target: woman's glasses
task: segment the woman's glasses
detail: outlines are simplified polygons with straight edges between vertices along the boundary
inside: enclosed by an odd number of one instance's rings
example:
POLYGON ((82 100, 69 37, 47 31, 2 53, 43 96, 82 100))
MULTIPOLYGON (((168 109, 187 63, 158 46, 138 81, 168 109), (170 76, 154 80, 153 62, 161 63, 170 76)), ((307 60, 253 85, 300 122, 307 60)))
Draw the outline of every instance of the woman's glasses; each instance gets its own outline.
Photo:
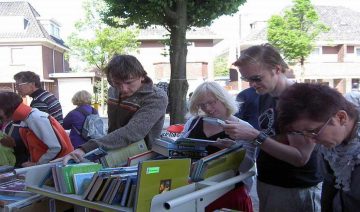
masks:
POLYGON ((288 132, 288 135, 299 135, 313 139, 315 139, 319 137, 319 136, 323 131, 329 123, 332 117, 331 116, 317 132, 313 132, 317 130, 301 131, 296 131, 288 132))
POLYGON ((206 106, 211 106, 211 107, 215 105, 216 104, 218 100, 216 99, 214 100, 213 100, 203 103, 198 104, 198 107, 202 109, 206 109, 208 107, 206 106))

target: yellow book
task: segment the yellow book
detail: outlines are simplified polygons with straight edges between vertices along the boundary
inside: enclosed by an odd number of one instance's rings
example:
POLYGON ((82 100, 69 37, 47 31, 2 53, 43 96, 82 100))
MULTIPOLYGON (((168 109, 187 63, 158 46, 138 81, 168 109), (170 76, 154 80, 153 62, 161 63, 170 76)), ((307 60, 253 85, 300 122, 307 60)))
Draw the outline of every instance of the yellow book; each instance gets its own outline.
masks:
POLYGON ((239 167, 244 158, 246 150, 244 149, 239 149, 239 150, 232 152, 228 154, 224 154, 224 155, 220 157, 210 161, 204 163, 204 167, 203 172, 201 175, 203 179, 205 179, 209 177, 214 176, 223 172, 230 170, 237 170, 239 167))
POLYGON ((170 159, 158 160, 144 161, 139 164, 138 177, 136 196, 134 208, 134 211, 141 212, 146 212, 150 211, 151 202, 153 197, 158 194, 166 192, 188 184, 188 182, 190 171, 190 166, 191 160, 188 158, 184 159, 170 159))

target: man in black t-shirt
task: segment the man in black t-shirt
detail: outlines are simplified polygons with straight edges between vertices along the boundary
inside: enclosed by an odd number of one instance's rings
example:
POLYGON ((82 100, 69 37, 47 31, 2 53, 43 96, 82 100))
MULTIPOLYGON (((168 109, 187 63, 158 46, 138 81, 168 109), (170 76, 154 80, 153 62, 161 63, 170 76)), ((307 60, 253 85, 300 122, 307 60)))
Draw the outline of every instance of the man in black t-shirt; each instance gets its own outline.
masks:
POLYGON ((260 130, 252 128, 245 124, 228 121, 224 128, 226 133, 233 139, 252 140, 254 145, 260 146, 260 151, 257 163, 258 178, 257 186, 259 201, 259 208, 261 212, 274 211, 308 212, 320 210, 320 189, 317 185, 323 180, 317 170, 318 162, 317 153, 313 151, 316 144, 307 142, 302 139, 299 141, 281 134, 276 120, 277 116, 276 105, 278 97, 289 87, 294 83, 286 77, 285 73, 289 68, 276 49, 269 44, 265 44, 251 47, 241 52, 240 58, 233 64, 239 68, 242 77, 241 79, 248 82, 256 91, 260 95, 259 100, 258 118, 260 130))

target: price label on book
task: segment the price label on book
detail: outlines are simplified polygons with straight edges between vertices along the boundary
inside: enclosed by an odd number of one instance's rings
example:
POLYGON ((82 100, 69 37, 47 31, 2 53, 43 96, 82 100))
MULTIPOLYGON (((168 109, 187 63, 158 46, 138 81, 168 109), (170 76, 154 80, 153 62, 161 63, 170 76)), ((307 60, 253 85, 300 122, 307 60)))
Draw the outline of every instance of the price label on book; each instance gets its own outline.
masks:
POLYGON ((160 167, 148 167, 146 170, 146 174, 155 174, 160 172, 160 167))

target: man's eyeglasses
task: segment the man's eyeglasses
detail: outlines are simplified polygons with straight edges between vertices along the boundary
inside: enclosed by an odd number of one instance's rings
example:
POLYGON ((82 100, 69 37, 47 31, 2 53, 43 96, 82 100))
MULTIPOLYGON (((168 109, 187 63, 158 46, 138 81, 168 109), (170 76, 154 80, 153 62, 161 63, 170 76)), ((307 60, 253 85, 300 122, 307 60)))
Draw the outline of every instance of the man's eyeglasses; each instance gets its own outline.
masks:
POLYGON ((255 75, 253 76, 246 78, 248 77, 241 77, 241 81, 242 80, 246 82, 253 82, 258 83, 262 81, 263 77, 264 76, 259 75, 255 75))
POLYGON ((310 138, 314 139, 318 138, 318 137, 323 131, 330 122, 330 121, 332 118, 331 116, 317 132, 313 132, 317 130, 301 131, 296 131, 288 132, 288 135, 299 135, 310 138))
POLYGON ((18 87, 24 85, 29 84, 29 82, 25 82, 21 83, 17 83, 16 82, 15 87, 18 87))
POLYGON ((198 104, 198 107, 202 109, 206 109, 207 106, 211 106, 211 107, 215 105, 216 104, 218 100, 216 99, 214 100, 213 100, 203 103, 198 104))

